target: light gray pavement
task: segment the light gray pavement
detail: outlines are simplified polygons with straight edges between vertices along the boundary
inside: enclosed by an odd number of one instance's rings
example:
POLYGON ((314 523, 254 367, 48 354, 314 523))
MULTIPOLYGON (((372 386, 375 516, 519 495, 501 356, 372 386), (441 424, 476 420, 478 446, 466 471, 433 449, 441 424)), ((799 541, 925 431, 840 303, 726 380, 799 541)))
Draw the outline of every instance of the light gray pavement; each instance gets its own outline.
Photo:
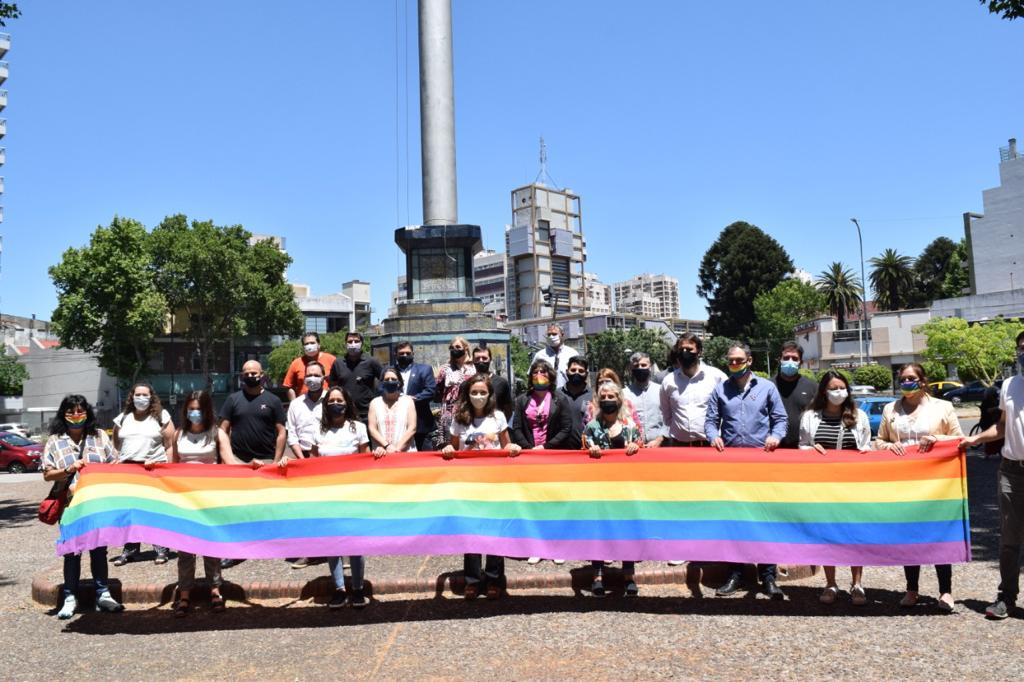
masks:
MULTIPOLYGON (((0 652, 0 677, 7 679, 216 679, 457 678, 484 673, 498 679, 604 679, 613 677, 770 679, 831 678, 929 679, 966 676, 977 679, 1019 679, 1024 659, 1024 617, 1019 613, 1005 622, 987 622, 981 614, 999 583, 995 562, 997 537, 994 485, 997 460, 969 457, 969 476, 975 561, 954 569, 954 590, 960 613, 941 616, 929 602, 907 613, 896 606, 904 585, 900 568, 868 568, 864 578, 871 604, 859 610, 845 602, 829 608, 817 603, 821 576, 784 585, 790 600, 778 603, 743 596, 730 599, 694 598, 683 585, 643 587, 639 600, 576 598, 568 588, 519 592, 500 602, 471 602, 445 595, 384 595, 364 611, 333 612, 307 601, 257 601, 248 605, 230 604, 226 614, 213 614, 200 605, 185 619, 174 619, 166 606, 132 605, 120 615, 85 613, 63 624, 29 598, 32 574, 60 566, 52 553, 56 530, 35 521, 35 508, 48 487, 38 479, 0 485, 0 621, 5 645, 0 652)), ((460 557, 376 557, 368 560, 367 577, 435 576, 461 568, 460 557)), ((252 561, 226 571, 231 580, 293 580, 327 572, 323 565, 295 571, 282 562, 252 561)), ((111 569, 112 577, 174 581, 174 564, 159 567, 147 562, 111 569)), ((546 562, 535 567, 509 561, 509 572, 568 570, 546 562)), ((934 571, 923 569, 922 592, 935 596, 934 571)), ((849 581, 840 569, 841 586, 849 581)))

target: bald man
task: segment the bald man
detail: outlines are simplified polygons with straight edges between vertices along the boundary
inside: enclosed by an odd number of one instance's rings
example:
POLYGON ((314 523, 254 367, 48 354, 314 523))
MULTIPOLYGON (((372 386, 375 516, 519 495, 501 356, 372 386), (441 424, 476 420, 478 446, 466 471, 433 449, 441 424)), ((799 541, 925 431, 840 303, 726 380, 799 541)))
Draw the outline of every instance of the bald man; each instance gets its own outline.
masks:
POLYGON ((263 388, 263 370, 259 362, 252 359, 243 365, 241 375, 243 389, 228 396, 221 409, 220 427, 229 434, 234 455, 242 461, 268 464, 280 459, 285 448, 286 438, 286 413, 279 398, 263 388))

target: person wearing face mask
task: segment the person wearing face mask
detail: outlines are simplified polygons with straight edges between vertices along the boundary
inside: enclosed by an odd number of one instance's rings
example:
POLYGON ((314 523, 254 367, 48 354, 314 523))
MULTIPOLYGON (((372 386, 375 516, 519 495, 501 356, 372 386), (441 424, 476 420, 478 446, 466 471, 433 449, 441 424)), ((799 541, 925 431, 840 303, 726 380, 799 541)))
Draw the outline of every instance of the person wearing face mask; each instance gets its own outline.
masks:
MULTIPOLYGON (((444 459, 454 459, 456 451, 489 450, 506 450, 509 457, 516 457, 522 449, 510 441, 507 421, 503 412, 497 408, 491 377, 484 374, 476 374, 463 383, 460 389, 460 397, 450 430, 450 441, 441 451, 444 459)), ((482 582, 488 599, 498 599, 504 591, 504 556, 488 555, 481 574, 482 555, 478 554, 465 554, 464 558, 465 598, 471 600, 477 597, 482 582)))
MULTIPOLYGON (((720 452, 727 447, 760 448, 767 452, 773 451, 785 436, 788 424, 787 415, 777 388, 769 381, 758 377, 751 372, 752 355, 747 344, 735 343, 726 352, 730 379, 717 385, 709 398, 706 412, 705 431, 713 447, 720 452)), ((757 570, 764 593, 776 600, 782 600, 786 597, 776 583, 776 564, 757 564, 757 570)), ((715 591, 718 596, 730 595, 742 587, 744 568, 742 564, 728 563, 728 581, 715 591)))
POLYGON ((415 404, 412 398, 403 394, 403 381, 399 370, 392 367, 384 368, 381 378, 381 396, 374 398, 369 407, 369 422, 368 431, 373 444, 373 452, 375 456, 382 457, 390 453, 416 451, 416 446, 414 438, 417 425, 415 404))
POLYGON ((456 337, 449 343, 449 362, 441 367, 437 374, 434 400, 441 405, 437 431, 435 437, 434 448, 439 451, 448 443, 450 430, 454 415, 459 399, 459 392, 463 383, 477 372, 471 360, 469 352, 470 346, 467 340, 462 337, 456 337))
POLYGON ((650 356, 643 352, 635 352, 630 359, 630 381, 624 388, 624 395, 632 406, 639 420, 638 425, 642 432, 646 447, 653 448, 661 447, 667 434, 667 429, 665 425, 661 408, 661 385, 651 378, 652 364, 650 356))
MULTIPOLYGON (((846 378, 834 369, 823 374, 809 407, 801 416, 799 430, 799 448, 812 449, 823 455, 836 450, 850 450, 865 451, 871 449, 871 434, 868 416, 856 406, 846 378)), ((818 600, 825 604, 834 604, 839 594, 835 566, 824 566, 826 585, 818 600)), ((852 566, 850 596, 852 605, 861 606, 868 602, 862 583, 863 566, 852 566)))
MULTIPOLYGON (((597 393, 593 401, 595 418, 586 425, 582 441, 591 458, 601 458, 603 450, 614 449, 623 449, 627 456, 632 456, 643 446, 644 440, 639 426, 633 419, 624 401, 623 390, 616 382, 606 381, 599 385, 597 393)), ((635 561, 623 561, 624 597, 634 597, 638 595, 638 589, 634 579, 635 561)), ((591 590, 592 595, 596 597, 606 596, 603 582, 604 561, 591 561, 594 574, 591 590)))
POLYGON ((280 460, 285 449, 287 436, 285 424, 287 419, 283 405, 278 397, 263 388, 263 369, 258 361, 250 360, 243 365, 241 375, 243 388, 227 397, 221 408, 220 428, 229 434, 233 453, 244 462, 259 466, 280 460))
MULTIPOLYGON (((174 430, 173 422, 168 412, 162 408, 159 397, 148 383, 138 382, 131 387, 122 412, 113 421, 113 442, 120 463, 132 463, 147 466, 167 461, 167 452, 171 449, 174 430)), ((113 561, 115 566, 125 565, 140 555, 141 543, 127 543, 120 554, 113 561)), ((168 562, 168 551, 165 547, 155 546, 155 564, 162 564, 168 562)))
POLYGON ((428 365, 414 362, 414 346, 408 342, 400 342, 395 347, 394 351, 396 362, 403 384, 403 393, 413 399, 416 411, 416 428, 414 438, 415 446, 418 451, 429 449, 428 438, 435 429, 435 419, 430 406, 436 390, 436 381, 432 368, 428 365))
POLYGON ((686 332, 678 337, 670 355, 670 361, 676 369, 663 378, 660 390, 660 402, 663 420, 668 430, 668 436, 663 445, 677 447, 705 447, 709 445, 705 430, 707 404, 715 387, 726 380, 726 375, 720 370, 702 362, 702 339, 691 332, 686 332))
MULTIPOLYGON (((929 396, 926 391, 927 379, 923 368, 918 363, 910 363, 900 368, 898 375, 901 398, 884 406, 876 444, 881 449, 889 449, 898 456, 904 455, 907 447, 916 445, 919 452, 927 452, 939 440, 963 439, 964 435, 951 402, 929 396)), ((951 614, 955 609, 955 602, 952 596, 952 565, 935 565, 939 586, 940 595, 937 605, 940 610, 951 614)), ((920 566, 904 566, 907 590, 900 602, 900 607, 909 608, 915 606, 919 598, 920 566)))
POLYGON ((778 447, 788 449, 795 449, 799 447, 800 437, 799 429, 801 417, 810 404, 816 394, 818 387, 813 380, 798 373, 802 362, 803 349, 795 340, 783 342, 780 355, 778 373, 772 380, 778 390, 787 414, 788 424, 787 433, 778 447))
MULTIPOLYGON (((294 401, 296 397, 304 394, 308 389, 304 380, 307 366, 314 362, 318 363, 325 372, 331 369, 336 360, 335 356, 320 349, 320 338, 317 332, 307 332, 301 339, 303 353, 291 362, 281 385, 287 388, 289 401, 294 401)), ((321 388, 327 388, 326 380, 321 388)))
MULTIPOLYGON (((246 465, 233 455, 228 435, 217 426, 211 397, 207 391, 192 391, 182 403, 181 426, 176 433, 170 455, 170 463, 246 465)), ((177 597, 172 606, 172 612, 177 617, 185 617, 190 609, 190 594, 195 585, 196 555, 178 550, 178 578, 177 597)), ((210 585, 210 601, 212 612, 222 612, 225 608, 225 601, 219 590, 222 584, 221 558, 202 557, 206 578, 210 585)))
POLYGON ((1024 375, 1024 330, 1016 336, 1018 375, 1006 378, 999 390, 999 415, 994 424, 976 436, 965 438, 959 446, 964 451, 976 445, 1003 441, 998 478, 1000 525, 999 567, 1000 581, 996 598, 984 611, 989 620, 1004 620, 1015 606, 1019 592, 1021 561, 1021 546, 1024 542, 1024 375))
POLYGON ((556 388, 561 389, 566 385, 568 362, 578 354, 576 350, 564 344, 564 331, 556 324, 550 324, 546 331, 546 346, 535 353, 532 361, 543 360, 552 366, 557 376, 557 383, 556 388))
MULTIPOLYGON (((55 484, 55 488, 67 490, 69 505, 77 485, 80 471, 90 463, 115 463, 116 459, 111 441, 103 430, 97 428, 95 412, 84 396, 73 394, 64 397, 50 426, 50 434, 44 447, 41 463, 44 480, 55 484)), ((111 595, 108 588, 107 546, 89 549, 89 561, 95 589, 97 611, 118 612, 124 609, 111 595)), ((63 555, 63 584, 61 588, 62 604, 56 616, 62 620, 72 618, 77 608, 77 593, 80 582, 82 557, 80 553, 63 555)))
POLYGON ((355 331, 346 333, 346 354, 336 359, 330 371, 329 382, 330 386, 341 386, 347 391, 354 401, 359 420, 366 424, 368 417, 368 407, 372 399, 378 395, 378 382, 383 368, 374 357, 362 355, 363 339, 361 333, 355 331))
POLYGON ((582 445, 583 430, 588 422, 588 416, 593 397, 588 380, 589 363, 584 357, 577 355, 569 360, 567 368, 567 383, 561 390, 573 404, 571 443, 582 445))
POLYGON ((510 384, 505 378, 492 372, 492 358, 490 348, 485 345, 474 347, 472 355, 473 363, 476 371, 476 375, 489 377, 493 390, 497 407, 508 420, 513 416, 514 406, 510 384))

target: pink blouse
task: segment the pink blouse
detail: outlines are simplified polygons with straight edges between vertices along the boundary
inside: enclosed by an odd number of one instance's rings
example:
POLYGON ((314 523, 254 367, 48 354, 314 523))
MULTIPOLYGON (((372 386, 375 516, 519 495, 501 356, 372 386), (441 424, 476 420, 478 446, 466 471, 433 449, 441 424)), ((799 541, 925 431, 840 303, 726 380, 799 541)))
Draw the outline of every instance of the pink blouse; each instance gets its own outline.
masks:
POLYGON ((546 391, 543 400, 537 403, 532 395, 528 402, 527 407, 525 412, 527 421, 533 432, 534 446, 542 446, 546 443, 547 431, 552 399, 550 391, 546 391))

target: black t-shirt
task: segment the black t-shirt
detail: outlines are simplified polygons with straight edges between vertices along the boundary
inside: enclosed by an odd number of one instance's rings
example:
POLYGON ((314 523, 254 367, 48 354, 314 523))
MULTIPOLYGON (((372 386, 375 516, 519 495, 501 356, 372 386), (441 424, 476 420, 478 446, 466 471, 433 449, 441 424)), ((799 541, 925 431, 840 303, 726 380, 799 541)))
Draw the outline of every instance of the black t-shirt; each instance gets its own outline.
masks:
POLYGON ((573 447, 582 447, 582 438, 586 423, 588 407, 592 400, 592 393, 588 386, 580 395, 573 395, 568 389, 568 385, 560 389, 573 404, 573 409, 571 413, 572 421, 572 439, 573 447))
POLYGON ((494 394, 497 408, 505 414, 506 418, 510 418, 514 411, 514 405, 509 382, 505 378, 491 373, 489 376, 494 394))
POLYGON ((787 414, 788 421, 786 437, 780 442, 780 447, 795 449, 799 447, 799 428, 801 416, 812 401, 817 391, 817 383, 802 375, 796 381, 790 381, 777 376, 772 379, 780 394, 787 414))
POLYGON ((369 404, 378 393, 376 384, 382 372, 382 368, 376 359, 363 355, 357 360, 353 362, 346 354, 338 357, 332 367, 328 381, 331 386, 340 386, 346 390, 354 402, 360 418, 365 421, 369 404))
POLYGON ((254 459, 270 460, 275 457, 277 430, 276 424, 285 425, 286 413, 280 399, 269 391, 264 390, 258 395, 249 395, 243 390, 228 396, 221 409, 221 420, 228 420, 231 426, 230 437, 233 454, 243 461, 248 462, 254 459))

